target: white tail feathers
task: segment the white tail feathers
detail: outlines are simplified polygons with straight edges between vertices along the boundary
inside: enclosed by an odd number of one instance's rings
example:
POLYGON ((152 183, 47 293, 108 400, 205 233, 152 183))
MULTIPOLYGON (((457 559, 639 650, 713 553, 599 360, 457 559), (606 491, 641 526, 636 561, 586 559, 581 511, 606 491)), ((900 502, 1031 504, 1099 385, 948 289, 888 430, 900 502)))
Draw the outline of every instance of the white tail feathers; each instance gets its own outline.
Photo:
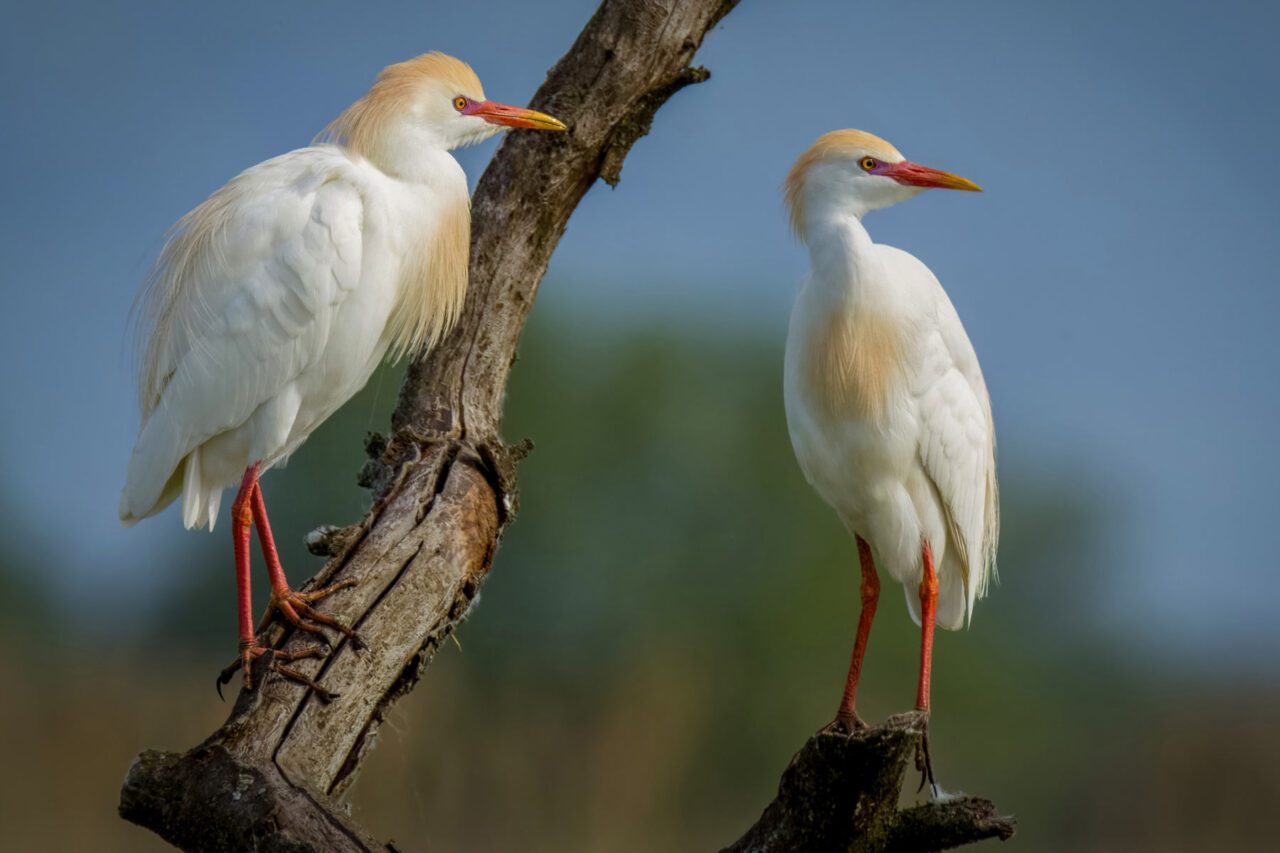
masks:
MULTIPOLYGON (((954 549, 948 548, 937 562, 938 590, 935 625, 948 630, 959 630, 967 624, 973 606, 964 577, 966 566, 954 549)), ((906 602, 912 619, 917 625, 921 624, 921 604, 919 596, 920 574, 912 581, 903 583, 906 602)))
MULTIPOLYGON (((138 500, 128 484, 122 492, 119 507, 120 521, 124 527, 131 527, 141 520, 161 512, 181 495, 183 522, 187 529, 205 526, 212 532, 220 508, 223 486, 211 487, 202 476, 200 453, 198 449, 182 460, 163 487, 158 498, 149 504, 138 500)), ((138 489, 139 495, 144 490, 138 489)))
POLYGON ((183 499, 183 522, 188 529, 206 525, 212 530, 217 517, 224 483, 210 483, 203 471, 200 446, 185 456, 179 456, 183 449, 182 437, 161 408, 156 411, 144 426, 130 460, 125 485, 120 498, 119 514, 122 524, 128 527, 163 510, 181 495, 183 499))
POLYGON ((202 448, 197 448, 186 457, 182 496, 183 523, 188 530, 206 525, 211 532, 214 528, 222 496, 222 486, 210 490, 202 474, 202 448))
POLYGON ((157 411, 144 424, 130 458, 126 479, 120 502, 120 516, 122 523, 130 524, 155 514, 176 498, 181 486, 181 482, 175 482, 175 471, 180 469, 182 447, 178 431, 163 411, 157 411))
MULTIPOLYGON (((968 609, 963 581, 958 572, 954 571, 940 571, 935 625, 948 630, 958 630, 965 626, 968 609)), ((907 604, 912 620, 919 626, 922 621, 918 584, 903 584, 907 604)))

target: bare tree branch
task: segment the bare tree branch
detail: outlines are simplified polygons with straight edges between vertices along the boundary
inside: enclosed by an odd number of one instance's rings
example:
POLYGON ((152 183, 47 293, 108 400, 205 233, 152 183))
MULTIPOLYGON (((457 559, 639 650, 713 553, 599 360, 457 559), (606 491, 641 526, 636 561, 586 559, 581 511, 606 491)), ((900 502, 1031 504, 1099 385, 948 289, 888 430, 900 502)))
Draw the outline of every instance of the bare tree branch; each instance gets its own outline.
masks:
MULTIPOLYGON (((293 683, 269 676, 269 655, 255 662, 254 692, 241 692, 226 723, 187 754, 145 751, 132 764, 121 793, 120 814, 186 850, 363 851, 390 849, 353 824, 341 804, 390 706, 414 687, 440 644, 466 616, 488 573, 499 538, 516 511, 515 465, 529 447, 507 447, 499 436, 502 399, 518 340, 550 256, 578 202, 598 177, 614 185, 631 145, 650 130, 655 113, 676 91, 709 75, 691 62, 707 31, 736 5, 737 0, 605 0, 567 54, 555 65, 530 105, 564 119, 572 130, 564 135, 510 134, 481 178, 473 202, 471 284, 462 319, 444 344, 409 368, 393 418, 391 440, 369 443, 370 461, 360 475, 376 496, 368 516, 351 528, 322 528, 308 538, 308 548, 333 556, 310 586, 354 579, 359 585, 326 601, 326 609, 356 627, 368 646, 359 651, 343 638, 324 659, 293 664, 336 695, 328 704, 293 683)), ((731 851, 931 850, 1012 832, 1012 823, 996 816, 989 802, 967 799, 897 811, 897 789, 920 732, 910 716, 853 738, 819 735, 808 742, 785 773, 778 797, 731 851)), ((283 628, 274 628, 273 645, 288 650, 296 641, 283 628)))
POLYGON ((897 807, 908 765, 921 743, 926 718, 916 711, 890 718, 885 724, 848 736, 817 733, 795 755, 782 776, 778 795, 744 836, 721 853, 779 853, 802 850, 812 853, 930 853, 990 838, 1008 839, 1014 833, 1014 821, 997 815, 992 802, 970 797, 958 797, 901 810, 897 807))

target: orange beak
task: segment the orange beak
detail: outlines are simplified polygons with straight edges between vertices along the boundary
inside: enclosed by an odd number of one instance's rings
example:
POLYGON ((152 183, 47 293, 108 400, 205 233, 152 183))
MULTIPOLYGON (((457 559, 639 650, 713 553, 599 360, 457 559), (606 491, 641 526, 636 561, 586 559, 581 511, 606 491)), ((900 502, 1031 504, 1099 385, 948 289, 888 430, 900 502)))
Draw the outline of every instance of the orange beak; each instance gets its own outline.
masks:
POLYGON ((567 130, 566 125, 554 117, 534 110, 512 106, 491 101, 483 101, 466 110, 468 114, 480 117, 492 124, 521 128, 562 132, 567 130))
POLYGON ((942 188, 978 192, 983 191, 979 185, 963 177, 950 173, 907 161, 885 166, 875 172, 890 177, 903 185, 930 188, 942 188))

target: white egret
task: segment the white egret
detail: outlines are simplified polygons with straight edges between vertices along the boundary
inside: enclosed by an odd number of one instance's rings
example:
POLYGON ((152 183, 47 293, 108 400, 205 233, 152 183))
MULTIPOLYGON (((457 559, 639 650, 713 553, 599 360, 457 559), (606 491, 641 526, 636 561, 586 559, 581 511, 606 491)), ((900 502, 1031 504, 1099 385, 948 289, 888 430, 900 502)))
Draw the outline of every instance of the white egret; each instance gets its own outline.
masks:
POLYGON ((862 662, 879 595, 877 564, 903 585, 912 617, 923 627, 916 708, 928 712, 934 625, 955 630, 966 624, 994 572, 999 523, 994 434, 989 397, 975 352, 949 298, 929 268, 905 251, 873 242, 862 222, 863 214, 910 198, 929 187, 981 191, 972 181, 907 161, 891 144, 869 133, 843 129, 823 135, 796 161, 784 191, 794 232, 808 247, 812 268, 797 297, 791 319, 785 358, 784 397, 792 446, 808 482, 837 513, 856 540, 861 570, 861 611, 846 684, 837 714, 827 730, 850 732, 864 725, 856 713, 856 695, 862 662))
POLYGON ((295 451, 316 428, 364 385, 383 357, 414 353, 439 341, 459 317, 466 291, 470 227, 469 196, 465 174, 448 150, 486 139, 506 127, 563 131, 566 126, 548 115, 486 100, 479 80, 467 63, 434 52, 385 68, 369 91, 338 117, 313 144, 248 168, 174 225, 141 298, 147 325, 139 379, 141 425, 118 510, 126 526, 157 513, 181 496, 185 527, 214 526, 224 487, 240 482, 231 515, 235 550, 241 669, 250 688, 250 662, 265 652, 253 632, 250 592, 249 528, 256 524, 272 587, 270 607, 301 629, 321 635, 318 622, 351 635, 350 629, 310 606, 344 585, 299 594, 289 587, 274 546, 258 477, 295 451))

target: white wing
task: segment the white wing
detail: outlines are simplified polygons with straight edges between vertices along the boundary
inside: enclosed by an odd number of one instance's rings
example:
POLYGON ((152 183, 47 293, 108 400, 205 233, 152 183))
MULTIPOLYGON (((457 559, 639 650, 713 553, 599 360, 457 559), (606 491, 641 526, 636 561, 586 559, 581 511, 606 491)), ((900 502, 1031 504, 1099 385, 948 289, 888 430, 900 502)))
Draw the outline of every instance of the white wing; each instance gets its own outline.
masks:
POLYGON ((939 287, 936 313, 937 327, 929 333, 925 365, 918 377, 916 392, 920 422, 919 457, 924 468, 942 500, 950 542, 963 568, 965 620, 970 619, 976 599, 985 595, 990 575, 994 572, 998 532, 998 500, 994 452, 994 432, 989 397, 974 350, 951 303, 939 287))
POLYGON ((947 563, 954 554, 961 573, 963 600, 939 601, 938 624, 956 628, 971 617, 975 600, 985 595, 990 577, 994 574, 999 525, 994 428, 989 397, 975 351, 949 298, 928 267, 907 253, 888 247, 880 247, 883 260, 894 267, 895 282, 908 287, 920 307, 919 338, 912 347, 918 354, 910 390, 917 404, 919 463, 941 502, 948 535, 947 563))
MULTIPOLYGON (((145 298, 153 324, 139 382, 143 424, 131 461, 119 512, 126 524, 159 511, 182 490, 183 462, 190 453, 212 438, 240 426, 277 396, 324 351, 335 311, 360 280, 364 204, 346 156, 334 148, 308 148, 264 162, 244 172, 178 223, 158 262, 145 298)), ((215 505, 200 507, 186 523, 203 523, 217 514, 215 505)))

